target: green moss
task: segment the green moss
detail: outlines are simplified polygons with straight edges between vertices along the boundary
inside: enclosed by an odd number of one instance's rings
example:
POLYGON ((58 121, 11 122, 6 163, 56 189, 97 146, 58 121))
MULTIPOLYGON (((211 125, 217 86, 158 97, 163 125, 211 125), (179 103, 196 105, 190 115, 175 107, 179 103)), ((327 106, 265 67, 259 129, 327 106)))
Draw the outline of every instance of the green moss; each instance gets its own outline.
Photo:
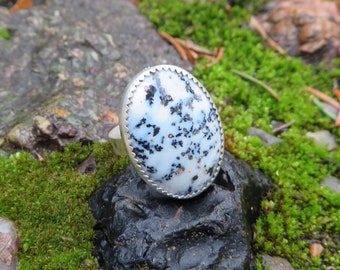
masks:
POLYGON ((153 22, 158 30, 185 39, 189 38, 199 45, 210 49, 223 46, 225 50, 222 60, 210 68, 205 68, 206 60, 200 60, 196 66, 194 73, 208 89, 216 102, 224 125, 226 148, 237 156, 247 161, 271 176, 275 184, 274 190, 262 203, 263 213, 257 221, 255 245, 258 254, 257 264, 261 270, 261 255, 265 253, 283 257, 289 260, 296 269, 324 269, 328 266, 340 267, 340 195, 328 189, 320 188, 319 182, 326 176, 339 174, 340 155, 338 149, 331 156, 325 148, 317 146, 305 136, 307 131, 327 129, 339 137, 339 130, 334 128, 334 123, 309 100, 309 94, 304 91, 304 86, 308 85, 322 90, 331 95, 333 77, 339 75, 339 69, 326 70, 323 66, 312 67, 303 63, 298 59, 279 55, 273 51, 264 47, 264 42, 246 26, 250 14, 242 7, 233 7, 231 11, 226 11, 224 2, 189 3, 179 0, 165 0, 161 1, 143 0, 140 6, 141 11, 153 22), (259 139, 248 135, 248 128, 252 126, 271 132, 270 120, 277 120, 287 122, 294 119, 294 124, 289 131, 278 136, 284 141, 267 149, 259 139), (261 87, 232 73, 230 69, 236 69, 254 77, 269 85, 276 90, 283 101, 278 102, 261 87), (324 243, 325 249, 320 257, 310 259, 309 246, 312 240, 324 243))
POLYGON ((10 35, 9 31, 5 28, 0 28, 0 37, 1 37, 6 40, 9 40, 10 39, 10 35))
MULTIPOLYGON (((322 178, 329 175, 339 176, 340 151, 335 151, 331 156, 324 148, 316 146, 305 135, 307 131, 327 129, 339 137, 340 130, 333 128, 333 122, 309 101, 309 95, 303 89, 306 84, 329 93, 332 86, 332 78, 339 75, 339 69, 327 70, 321 66, 317 68, 303 64, 300 60, 278 55, 273 51, 265 48, 261 39, 246 26, 250 13, 244 9, 249 1, 238 1, 243 7, 234 7, 227 13, 224 2, 186 3, 181 0, 144 0, 141 4, 141 11, 149 17, 157 29, 185 39, 189 38, 198 44, 210 49, 222 46, 226 49, 222 60, 210 68, 205 68, 206 60, 200 60, 194 72, 211 93, 216 102, 224 125, 226 146, 228 150, 270 175, 275 183, 274 189, 262 203, 262 216, 257 220, 255 246, 257 253, 257 266, 262 270, 261 255, 266 253, 287 258, 296 269, 324 269, 328 266, 340 267, 340 196, 327 188, 323 189, 318 186, 322 178), (283 140, 282 144, 266 148, 259 139, 248 135, 248 127, 255 126, 270 132, 272 119, 288 122, 294 118, 295 122, 288 132, 278 136, 283 140), (231 69, 239 70, 258 79, 274 88, 283 100, 279 103, 259 86, 232 73, 231 69), (321 241, 325 249, 320 257, 309 258, 309 246, 312 241, 321 241)), ((110 177, 126 164, 126 159, 119 159, 113 155, 111 143, 87 145, 71 144, 61 153, 46 154, 43 161, 35 160, 26 153, 19 153, 7 159, 0 156, 0 215, 15 221, 20 228, 21 248, 19 255, 20 269, 96 269, 97 265, 91 256, 94 221, 88 209, 87 199, 101 181, 110 177), (97 171, 89 175, 80 175, 76 169, 90 154, 96 158, 97 171)))
POLYGON ((20 269, 99 269, 92 255, 91 257, 94 220, 88 209, 88 199, 91 193, 97 188, 101 181, 115 174, 126 164, 126 160, 117 158, 113 154, 113 146, 109 143, 86 146, 78 144, 68 145, 62 153, 56 152, 45 156, 43 161, 39 161, 33 158, 27 153, 23 152, 15 154, 8 159, 0 157, 0 215, 11 219, 18 225, 21 244, 21 248, 19 252, 20 269), (96 159, 97 171, 90 175, 77 173, 77 169, 80 163, 86 159, 90 154, 96 159))

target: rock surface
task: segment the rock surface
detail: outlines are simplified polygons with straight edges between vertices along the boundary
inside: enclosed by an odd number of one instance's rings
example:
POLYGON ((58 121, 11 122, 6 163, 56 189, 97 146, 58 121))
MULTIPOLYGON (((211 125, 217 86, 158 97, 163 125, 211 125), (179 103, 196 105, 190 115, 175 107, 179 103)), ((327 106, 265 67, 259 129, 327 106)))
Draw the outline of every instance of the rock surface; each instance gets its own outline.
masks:
POLYGON ((328 151, 331 151, 335 149, 337 145, 336 142, 336 137, 327 130, 319 130, 321 131, 311 132, 307 132, 306 136, 312 138, 316 144, 327 147, 328 151))
POLYGON ((320 184, 323 187, 327 187, 334 191, 335 192, 340 193, 340 180, 337 178, 333 176, 329 176, 329 177, 324 178, 320 184))
POLYGON ((11 221, 2 217, 0 217, 0 269, 3 270, 13 270, 17 269, 17 259, 15 255, 19 247, 19 239, 17 235, 17 228, 15 224, 11 221))
POLYGON ((268 147, 276 144, 280 144, 282 141, 282 140, 258 128, 252 127, 251 126, 248 130, 249 135, 258 137, 262 140, 266 147, 268 147))
POLYGON ((274 256, 264 255, 262 258, 262 262, 264 267, 272 270, 294 270, 294 269, 289 262, 285 259, 280 257, 274 256))
POLYGON ((95 229, 96 234, 94 254, 103 269, 241 269, 255 269, 251 240, 252 236, 251 227, 259 213, 261 199, 271 186, 271 181, 258 171, 254 170, 246 163, 235 158, 230 153, 226 152, 222 165, 222 169, 213 185, 200 195, 188 200, 179 200, 162 197, 154 192, 137 174, 130 166, 119 175, 107 182, 90 197, 90 208, 97 222, 95 229))
POLYGON ((25 130, 25 136, 21 139, 16 128, 15 143, 20 148, 37 149, 36 142, 51 140, 60 146, 70 141, 81 141, 106 140, 108 132, 118 123, 117 113, 122 93, 132 77, 147 66, 166 63, 180 66, 190 71, 190 64, 181 60, 175 50, 161 38, 146 19, 138 13, 138 9, 131 1, 121 0, 112 1, 106 0, 91 1, 87 0, 81 2, 61 0, 50 0, 44 5, 40 5, 28 10, 21 11, 11 14, 5 9, 0 7, 0 27, 10 29, 11 35, 10 41, 0 38, 0 82, 0 97, 7 102, 0 102, 0 138, 6 136, 12 128, 20 124, 21 130, 25 130), (37 131, 44 124, 48 126, 47 135, 37 131), (33 119, 36 114, 44 118, 38 118, 33 119), (50 127, 46 121, 51 122, 50 127))

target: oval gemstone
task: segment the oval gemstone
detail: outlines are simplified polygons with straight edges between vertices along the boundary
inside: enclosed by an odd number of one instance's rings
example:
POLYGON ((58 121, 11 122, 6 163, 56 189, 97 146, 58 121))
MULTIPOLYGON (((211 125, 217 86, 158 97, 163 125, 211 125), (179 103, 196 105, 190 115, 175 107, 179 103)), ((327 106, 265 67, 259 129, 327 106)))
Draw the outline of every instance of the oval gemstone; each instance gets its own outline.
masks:
POLYGON ((145 181, 163 193, 176 198, 189 198, 197 195, 205 190, 213 181, 218 173, 223 156, 223 134, 219 117, 215 106, 205 88, 188 72, 178 67, 169 65, 160 65, 145 70, 136 76, 127 89, 122 112, 121 125, 123 129, 123 137, 138 172, 145 181))

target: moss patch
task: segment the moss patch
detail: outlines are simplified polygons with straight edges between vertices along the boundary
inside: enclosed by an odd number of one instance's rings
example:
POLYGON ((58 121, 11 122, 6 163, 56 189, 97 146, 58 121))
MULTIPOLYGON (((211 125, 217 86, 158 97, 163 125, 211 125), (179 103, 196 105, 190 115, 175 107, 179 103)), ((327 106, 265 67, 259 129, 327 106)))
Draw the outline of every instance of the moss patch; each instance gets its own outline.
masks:
MULTIPOLYGON (((275 188, 262 203, 263 213, 257 222, 255 244, 259 269, 261 255, 265 253, 287 258, 296 269, 324 269, 328 266, 340 267, 340 196, 328 189, 322 189, 318 186, 322 178, 329 175, 340 176, 340 151, 331 155, 323 148, 315 146, 305 135, 307 131, 327 129, 339 137, 339 130, 333 128, 333 122, 308 101, 309 95, 302 89, 306 84, 328 92, 332 87, 332 79, 340 74, 338 69, 326 70, 321 67, 315 68, 301 63, 298 59, 286 58, 264 48, 262 40, 247 27, 248 11, 239 6, 226 13, 225 3, 186 3, 180 0, 143 0, 141 6, 142 12, 148 16, 158 29, 181 38, 190 38, 199 45, 209 48, 225 46, 224 59, 210 68, 205 68, 205 60, 200 60, 194 72, 211 93, 219 109, 224 124, 226 147, 235 154, 271 176, 275 182, 275 188), (248 135, 248 127, 255 126, 270 132, 270 123, 273 119, 285 122, 295 119, 294 126, 280 136, 282 144, 266 148, 259 139, 248 135), (268 84, 277 91, 283 100, 279 103, 260 87, 239 77, 229 70, 236 69, 255 77, 268 84), (307 252, 312 241, 320 241, 325 249, 320 257, 311 258, 307 252)), ((8 159, 0 157, 0 214, 18 223, 22 247, 19 254, 20 269, 98 269, 91 255, 94 220, 88 210, 87 200, 91 192, 98 186, 102 179, 107 179, 125 165, 127 160, 112 157, 112 145, 108 143, 85 146, 74 144, 67 146, 62 153, 55 153, 45 156, 43 161, 34 160, 26 153, 20 153, 12 156, 8 159), (93 175, 80 175, 77 171, 78 165, 91 154, 96 158, 97 170, 93 175)))
POLYGON ((255 242, 258 266, 262 268, 260 261, 262 253, 284 257, 297 269, 324 269, 328 266, 340 267, 340 195, 329 190, 320 188, 319 183, 327 175, 339 176, 340 155, 338 150, 332 155, 324 148, 317 146, 304 135, 309 131, 327 129, 339 137, 340 131, 334 128, 334 123, 309 101, 309 94, 304 91, 304 86, 309 85, 331 94, 333 76, 340 74, 338 69, 328 70, 321 67, 311 67, 297 59, 281 56, 269 49, 265 48, 262 40, 248 28, 247 24, 250 14, 245 9, 235 6, 227 13, 224 3, 205 1, 208 3, 186 3, 180 0, 165 0, 161 1, 143 0, 140 9, 155 25, 158 30, 183 39, 191 39, 196 43, 209 49, 224 46, 225 52, 222 61, 209 68, 204 67, 206 63, 203 59, 196 65, 194 73, 211 93, 219 109, 224 125, 226 148, 235 154, 271 176, 275 182, 275 189, 262 203, 263 213, 257 222, 255 242), (288 122, 294 118, 295 122, 288 132, 278 136, 283 140, 282 144, 266 148, 259 139, 248 135, 248 128, 254 126, 271 132, 270 120, 288 122), (277 91, 282 100, 280 104, 259 86, 247 81, 232 73, 231 69, 242 71, 264 82, 277 91), (320 257, 310 258, 309 253, 309 245, 315 241, 321 242, 325 248, 320 257))
POLYGON ((92 241, 94 220, 88 209, 88 198, 102 180, 112 176, 126 164, 126 160, 112 157, 112 147, 111 143, 83 146, 79 144, 73 144, 66 147, 62 153, 58 152, 45 156, 43 161, 39 161, 33 158, 27 153, 23 152, 15 154, 8 159, 0 157, 0 216, 6 217, 14 221, 19 226, 19 235, 21 242, 21 248, 18 255, 21 269, 99 269, 91 253, 93 248, 92 241), (96 160, 98 170, 91 175, 82 175, 77 172, 78 165, 86 159, 91 154, 96 160))

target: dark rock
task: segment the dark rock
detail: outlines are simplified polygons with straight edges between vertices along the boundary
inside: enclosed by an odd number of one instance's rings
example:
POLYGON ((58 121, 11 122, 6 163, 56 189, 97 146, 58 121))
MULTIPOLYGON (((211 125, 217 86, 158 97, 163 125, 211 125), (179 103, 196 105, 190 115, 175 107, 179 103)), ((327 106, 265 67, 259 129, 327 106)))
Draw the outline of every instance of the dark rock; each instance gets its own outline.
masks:
POLYGON ((78 166, 77 171, 81 174, 91 174, 96 171, 96 162, 94 157, 90 155, 89 157, 88 157, 78 166))
POLYGON ((7 0, 0 0, 0 6, 4 6, 9 8, 10 7, 14 5, 15 1, 7 0))
POLYGON ((122 173, 107 182, 91 196, 89 203, 92 212, 97 222, 95 228, 94 255, 103 269, 256 269, 251 246, 252 233, 251 227, 259 213, 261 199, 271 186, 271 181, 260 172, 251 168, 246 162, 237 159, 226 151, 221 170, 214 184, 202 194, 189 200, 180 200, 165 198, 157 194, 137 175, 132 166, 127 167, 122 173))
POLYGON ((264 255, 262 259, 263 266, 267 269, 267 268, 273 270, 294 270, 294 269, 291 265, 286 259, 279 257, 273 257, 268 255, 264 255))

